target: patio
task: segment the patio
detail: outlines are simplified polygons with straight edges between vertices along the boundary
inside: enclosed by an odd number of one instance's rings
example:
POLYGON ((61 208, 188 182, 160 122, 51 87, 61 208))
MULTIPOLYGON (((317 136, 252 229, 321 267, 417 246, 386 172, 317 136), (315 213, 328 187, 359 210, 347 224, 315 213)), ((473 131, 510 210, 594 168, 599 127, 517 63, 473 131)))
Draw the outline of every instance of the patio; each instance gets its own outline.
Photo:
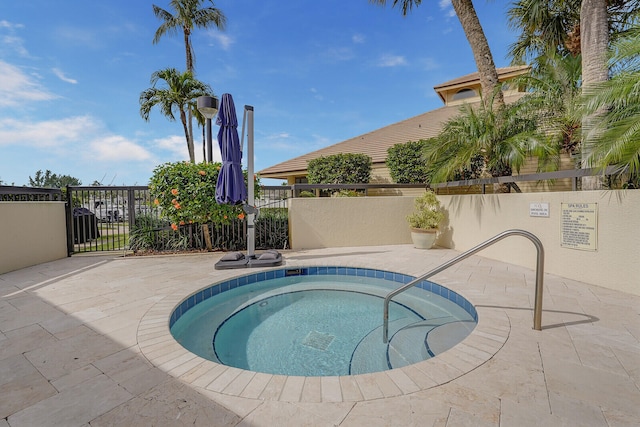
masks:
MULTIPOLYGON (((640 409, 640 297, 546 274, 541 332, 532 329, 535 276, 532 270, 475 256, 434 277, 433 281, 461 293, 479 309, 479 327, 459 346, 431 360, 404 369, 353 377, 287 377, 253 373, 216 365, 189 354, 171 341, 167 325, 169 311, 183 297, 214 282, 256 271, 217 271, 212 268, 221 253, 190 255, 121 258, 114 255, 80 255, 0 275, 0 426, 168 426, 191 425, 214 426, 391 426, 638 426, 640 409)), ((418 276, 459 253, 446 249, 419 251, 407 245, 284 251, 285 267, 321 265, 350 266, 388 270, 418 276)))

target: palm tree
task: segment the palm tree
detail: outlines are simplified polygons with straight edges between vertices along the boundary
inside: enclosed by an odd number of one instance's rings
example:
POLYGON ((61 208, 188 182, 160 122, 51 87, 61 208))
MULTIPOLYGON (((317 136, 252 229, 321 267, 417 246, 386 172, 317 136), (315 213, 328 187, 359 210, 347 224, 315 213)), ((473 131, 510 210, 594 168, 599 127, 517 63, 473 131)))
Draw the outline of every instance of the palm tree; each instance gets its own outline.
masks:
POLYGON ((153 5, 154 14, 163 22, 156 31, 153 41, 154 44, 158 43, 161 37, 166 34, 175 34, 180 28, 183 34, 186 54, 186 63, 187 71, 194 73, 194 68, 195 56, 191 42, 191 36, 193 28, 201 28, 205 29, 214 27, 220 30, 224 30, 226 23, 226 18, 221 10, 216 8, 212 0, 209 0, 213 7, 200 8, 201 4, 204 0, 170 0, 170 7, 175 11, 175 15, 156 5, 153 5))
MULTIPOLYGON (((509 12, 510 21, 513 26, 522 30, 520 38, 512 47, 511 52, 516 63, 528 56, 540 55, 546 51, 553 51, 563 54, 582 55, 582 88, 587 93, 591 93, 599 83, 607 81, 609 74, 606 59, 606 55, 610 39, 614 39, 618 36, 624 35, 629 28, 637 23, 639 3, 637 0, 543 0, 518 0, 509 12)), ((598 189, 602 182, 599 177, 583 177, 583 189, 598 189)), ((589 134, 592 121, 597 120, 598 110, 582 118, 582 130, 589 134)), ((592 148, 586 140, 582 147, 583 160, 582 167, 587 167, 592 148)))
MULTIPOLYGON (((581 0, 516 0, 507 13, 510 26, 515 29, 520 31, 520 35, 515 43, 511 45, 510 52, 514 63, 518 64, 551 51, 559 54, 576 56, 581 53, 581 0)), ((606 2, 608 18, 608 30, 612 39, 624 34, 637 22, 640 0, 610 0, 606 2)), ((585 17, 586 25, 592 25, 587 12, 583 12, 585 17)))
MULTIPOLYGON (((170 5, 175 13, 173 14, 157 5, 153 5, 154 14, 163 22, 154 34, 153 44, 158 43, 161 37, 166 34, 176 34, 178 30, 182 30, 184 40, 186 56, 186 67, 188 71, 195 75, 194 67, 195 57, 191 41, 192 32, 194 28, 201 28, 205 29, 214 27, 220 30, 224 30, 226 23, 226 17, 220 9, 216 8, 212 0, 208 0, 212 6, 201 8, 203 0, 171 0, 170 5)), ((193 114, 190 108, 187 112, 188 116, 188 133, 187 137, 190 141, 189 145, 193 146, 194 143, 192 121, 193 114)))
MULTIPOLYGON (((581 119, 577 112, 578 104, 577 100, 580 94, 581 72, 581 56, 562 56, 551 51, 538 57, 535 61, 530 74, 519 77, 515 82, 527 87, 529 92, 520 102, 527 104, 529 109, 537 119, 537 126, 549 139, 550 144, 555 145, 560 152, 575 155, 579 153, 581 140, 581 119)), ((554 168, 560 166, 556 164, 554 168)))
MULTIPOLYGON (((477 16, 472 0, 452 0, 452 5, 461 24, 472 50, 476 64, 480 77, 482 92, 485 96, 484 99, 490 99, 495 103, 498 108, 504 107, 504 99, 492 54, 482 27, 477 16)), ((421 0, 393 0, 392 7, 401 4, 402 12, 405 17, 412 7, 421 5, 421 0)), ((386 5, 386 0, 370 0, 370 2, 382 5, 386 5)))
POLYGON ((632 179, 638 180, 640 176, 640 65, 637 60, 640 54, 640 29, 636 29, 634 33, 616 42, 613 46, 614 53, 610 62, 611 68, 617 71, 611 80, 591 86, 591 90, 584 95, 585 116, 597 113, 591 127, 585 135, 586 141, 591 148, 584 160, 591 166, 605 168, 612 165, 618 166, 622 170, 627 170, 632 179))
POLYGON ((516 0, 507 13, 510 27, 521 31, 518 40, 510 46, 510 54, 514 63, 518 63, 541 56, 549 52, 565 55, 576 56, 580 54, 580 15, 579 10, 581 0, 516 0))
POLYGON ((532 154, 542 159, 546 159, 556 154, 556 150, 545 136, 537 130, 537 119, 530 109, 530 104, 519 101, 498 110, 493 102, 488 102, 477 105, 464 104, 460 109, 460 114, 446 122, 441 133, 427 143, 424 153, 430 172, 431 182, 441 182, 458 177, 475 178, 510 175, 513 170, 519 171, 521 167, 532 154))
POLYGON ((140 115, 148 122, 150 113, 153 107, 159 106, 161 113, 171 121, 175 121, 175 112, 179 113, 180 119, 183 126, 189 154, 190 161, 195 164, 195 154, 193 140, 190 135, 187 123, 187 111, 192 110, 196 108, 195 101, 198 96, 212 96, 212 91, 210 87, 194 78, 192 73, 188 71, 181 73, 176 68, 167 68, 153 73, 151 79, 152 87, 142 92, 140 96, 140 115), (155 87, 159 80, 165 80, 167 88, 161 88, 155 87))

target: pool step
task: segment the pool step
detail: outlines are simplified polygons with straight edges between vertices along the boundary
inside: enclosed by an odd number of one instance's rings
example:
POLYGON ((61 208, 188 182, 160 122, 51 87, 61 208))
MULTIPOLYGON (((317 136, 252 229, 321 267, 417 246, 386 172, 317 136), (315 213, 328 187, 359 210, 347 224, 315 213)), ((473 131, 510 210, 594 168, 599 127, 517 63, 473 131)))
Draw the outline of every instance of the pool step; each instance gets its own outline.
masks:
POLYGON ((388 359, 391 368, 397 368, 420 362, 443 352, 449 349, 464 339, 475 326, 475 322, 458 321, 452 317, 443 317, 416 322, 401 329, 391 336, 388 349, 388 359))
MULTIPOLYGON (((389 370, 389 365, 387 358, 387 345, 382 342, 382 327, 380 326, 369 333, 358 345, 352 354, 350 366, 350 375, 352 375, 389 370)), ((413 323, 416 320, 403 317, 389 322, 389 330, 393 332, 413 323)))
POLYGON ((391 368, 398 368, 419 362, 434 356, 428 352, 425 342, 428 333, 442 323, 437 323, 432 320, 423 320, 406 326, 391 336, 387 350, 389 363, 391 368))
POLYGON ((469 335, 476 325, 476 322, 470 321, 456 321, 447 323, 433 329, 426 337, 427 347, 436 355, 441 353, 451 348, 463 340, 467 336, 469 335))

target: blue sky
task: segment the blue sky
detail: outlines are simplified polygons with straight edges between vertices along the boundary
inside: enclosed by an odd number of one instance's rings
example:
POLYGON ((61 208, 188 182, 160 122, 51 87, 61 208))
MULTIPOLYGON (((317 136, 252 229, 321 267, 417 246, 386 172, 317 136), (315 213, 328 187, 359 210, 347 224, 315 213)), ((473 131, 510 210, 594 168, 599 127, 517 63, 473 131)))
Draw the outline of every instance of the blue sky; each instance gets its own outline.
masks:
MULTIPOLYGON (((232 93, 240 121, 244 104, 255 106, 255 166, 258 170, 442 106, 432 86, 476 70, 469 45, 448 1, 426 1, 405 18, 397 8, 374 6, 366 0, 260 0, 219 0, 214 3, 227 16, 227 30, 196 30, 193 35, 197 78, 210 85, 216 96, 232 93)), ((185 70, 185 56, 182 35, 166 36, 155 46, 151 41, 160 23, 152 12, 152 3, 169 10, 169 0, 111 0, 107 1, 33 0, 14 2, 4 1, 0 13, 0 179, 4 184, 26 185, 39 169, 79 178, 85 186, 99 180, 103 185, 146 185, 157 164, 189 159, 180 121, 170 122, 155 110, 147 123, 139 115, 139 94, 150 86, 150 75, 166 66, 185 70)), ((507 2, 501 0, 475 3, 498 67, 510 65, 505 52, 517 36, 506 25, 507 2)), ((202 159, 201 138, 196 138, 197 159, 202 159)))

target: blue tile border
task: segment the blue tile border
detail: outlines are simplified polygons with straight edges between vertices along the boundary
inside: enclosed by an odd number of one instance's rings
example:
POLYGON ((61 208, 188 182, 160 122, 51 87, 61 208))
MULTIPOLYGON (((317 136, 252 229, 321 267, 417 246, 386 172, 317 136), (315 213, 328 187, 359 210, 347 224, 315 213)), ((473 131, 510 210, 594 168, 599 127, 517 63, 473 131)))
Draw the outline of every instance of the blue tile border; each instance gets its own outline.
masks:
MULTIPOLYGON (((383 270, 349 267, 322 266, 316 267, 286 268, 255 273, 230 279, 210 286, 188 296, 178 304, 171 314, 169 324, 170 329, 180 317, 197 304, 225 291, 257 282, 290 276, 329 275, 337 275, 376 278, 399 283, 407 284, 416 278, 412 276, 383 270)), ((478 319, 476 309, 469 301, 456 292, 438 284, 424 279, 415 286, 447 299, 459 306, 472 316, 476 323, 478 319)))

